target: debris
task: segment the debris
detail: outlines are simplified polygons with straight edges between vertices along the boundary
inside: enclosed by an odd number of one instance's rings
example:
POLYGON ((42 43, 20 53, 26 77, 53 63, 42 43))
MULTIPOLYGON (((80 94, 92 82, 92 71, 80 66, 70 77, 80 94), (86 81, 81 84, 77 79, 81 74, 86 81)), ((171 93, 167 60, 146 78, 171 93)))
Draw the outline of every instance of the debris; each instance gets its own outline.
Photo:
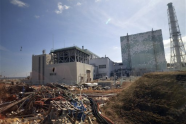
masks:
POLYGON ((19 123, 25 123, 30 122, 38 124, 43 123, 41 124, 50 123, 70 123, 85 122, 89 118, 87 117, 93 116, 92 111, 92 109, 90 101, 87 97, 86 95, 82 96, 77 95, 73 94, 69 89, 68 91, 68 87, 62 85, 50 83, 45 86, 35 86, 31 87, 24 85, 17 84, 15 85, 11 85, 6 88, 5 89, 6 92, 9 92, 8 99, 3 99, 4 101, 0 105, 0 121, 3 121, 4 124, 7 119, 10 123, 14 122, 19 123), (14 89, 16 90, 11 90, 14 89))
POLYGON ((93 124, 91 119, 90 118, 89 116, 88 119, 88 120, 90 124, 93 124))

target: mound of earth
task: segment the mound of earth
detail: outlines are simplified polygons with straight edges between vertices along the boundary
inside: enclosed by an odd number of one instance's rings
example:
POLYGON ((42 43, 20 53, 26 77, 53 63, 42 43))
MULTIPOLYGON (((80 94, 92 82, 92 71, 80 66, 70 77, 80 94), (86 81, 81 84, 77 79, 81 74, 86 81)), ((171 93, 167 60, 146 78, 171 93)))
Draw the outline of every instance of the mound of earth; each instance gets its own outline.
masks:
POLYGON ((104 114, 115 122, 123 124, 125 123, 128 124, 186 124, 186 72, 159 72, 157 73, 149 73, 142 76, 141 78, 134 82, 131 86, 124 90, 115 97, 111 98, 107 104, 107 105, 102 108, 104 114))

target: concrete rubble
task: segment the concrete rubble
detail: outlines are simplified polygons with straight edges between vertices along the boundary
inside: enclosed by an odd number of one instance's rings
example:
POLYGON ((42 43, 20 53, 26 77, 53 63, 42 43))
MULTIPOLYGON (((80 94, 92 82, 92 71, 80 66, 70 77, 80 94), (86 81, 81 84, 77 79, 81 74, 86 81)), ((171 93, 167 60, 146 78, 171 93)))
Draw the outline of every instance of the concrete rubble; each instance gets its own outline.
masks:
POLYGON ((102 116, 99 111, 98 103, 91 98, 86 95, 76 94, 69 90, 69 88, 59 84, 51 83, 44 86, 32 86, 30 87, 26 85, 16 85, 8 87, 10 94, 8 98, 1 101, 0 106, 0 124, 13 124, 11 123, 20 124, 60 124, 75 124, 79 123, 90 124, 95 124, 99 123, 108 124, 114 123, 107 118, 102 116), (11 92, 10 91, 11 88, 11 92))

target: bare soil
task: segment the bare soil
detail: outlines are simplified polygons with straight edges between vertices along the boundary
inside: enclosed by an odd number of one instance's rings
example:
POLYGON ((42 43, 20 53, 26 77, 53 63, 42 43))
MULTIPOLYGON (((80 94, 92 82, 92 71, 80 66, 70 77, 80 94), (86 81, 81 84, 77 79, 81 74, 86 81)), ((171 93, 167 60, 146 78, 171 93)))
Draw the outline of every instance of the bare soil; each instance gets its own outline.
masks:
POLYGON ((111 98, 107 104, 107 105, 102 108, 102 112, 108 117, 118 124, 155 124, 186 124, 186 87, 183 86, 186 84, 186 72, 158 72, 146 74, 136 81, 130 86, 122 91, 115 97, 111 98))

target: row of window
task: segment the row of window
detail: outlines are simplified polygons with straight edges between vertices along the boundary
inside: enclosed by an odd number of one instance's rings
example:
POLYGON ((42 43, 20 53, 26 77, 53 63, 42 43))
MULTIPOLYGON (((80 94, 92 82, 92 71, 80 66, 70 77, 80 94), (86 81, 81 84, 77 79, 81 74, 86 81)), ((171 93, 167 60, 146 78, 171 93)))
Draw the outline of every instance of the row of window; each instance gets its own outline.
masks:
MULTIPOLYGON (((106 65, 99 65, 99 68, 106 68, 106 65)), ((119 63, 119 65, 123 65, 123 63, 119 63)))
POLYGON ((106 68, 106 65, 99 65, 99 68, 106 68))

